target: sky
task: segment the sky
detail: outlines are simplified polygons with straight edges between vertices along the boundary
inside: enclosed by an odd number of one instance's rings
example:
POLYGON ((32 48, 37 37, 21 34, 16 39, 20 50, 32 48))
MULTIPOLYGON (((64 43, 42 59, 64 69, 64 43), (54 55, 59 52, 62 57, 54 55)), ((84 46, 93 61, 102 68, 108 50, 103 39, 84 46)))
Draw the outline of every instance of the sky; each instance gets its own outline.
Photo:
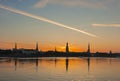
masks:
POLYGON ((65 46, 67 41, 69 43, 70 51, 80 52, 85 51, 87 51, 87 46, 89 42, 91 46, 91 51, 94 52, 100 51, 101 52, 108 52, 111 50, 114 52, 120 52, 120 22, 120 4, 120 0, 0 0, 0 48, 3 49, 11 49, 14 47, 15 41, 18 45, 18 48, 25 48, 34 49, 37 41, 39 44, 39 50, 45 51, 50 50, 55 50, 55 46, 58 51, 65 51, 65 46))

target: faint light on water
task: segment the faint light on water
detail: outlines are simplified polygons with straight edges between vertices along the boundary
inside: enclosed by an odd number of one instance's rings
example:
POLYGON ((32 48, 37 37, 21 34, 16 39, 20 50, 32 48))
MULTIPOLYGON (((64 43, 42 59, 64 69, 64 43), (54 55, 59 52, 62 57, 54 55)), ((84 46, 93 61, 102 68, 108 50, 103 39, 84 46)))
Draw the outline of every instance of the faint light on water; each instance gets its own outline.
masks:
POLYGON ((91 58, 89 62, 87 58, 69 58, 67 61, 66 58, 40 58, 36 60, 36 58, 19 58, 15 59, 11 58, 9 61, 8 58, 1 58, 0 61, 0 81, 21 81, 25 80, 32 81, 120 81, 120 76, 119 78, 120 71, 119 67, 120 61, 120 59, 116 59, 116 58, 111 60, 111 64, 108 64, 108 58, 91 58), (10 74, 15 74, 14 76, 10 74), (6 80, 6 78, 8 79, 10 80, 6 80), (66 70, 67 67, 67 72, 66 70), (88 70, 89 67, 89 72, 88 70), (15 79, 17 80, 12 80, 15 79), (24 78, 21 78, 22 77, 24 78))
MULTIPOLYGON (((72 81, 76 81, 76 80, 70 80, 72 81)), ((77 81, 81 81, 82 80, 78 80, 77 81)))
POLYGON ((82 80, 77 80, 80 81, 82 80))

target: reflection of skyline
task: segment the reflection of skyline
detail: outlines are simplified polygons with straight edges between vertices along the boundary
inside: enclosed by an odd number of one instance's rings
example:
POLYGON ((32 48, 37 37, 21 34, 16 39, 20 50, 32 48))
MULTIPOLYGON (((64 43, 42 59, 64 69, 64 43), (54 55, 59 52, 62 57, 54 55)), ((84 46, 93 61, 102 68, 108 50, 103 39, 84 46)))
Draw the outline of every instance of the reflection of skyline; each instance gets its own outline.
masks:
POLYGON ((15 64, 14 62, 15 66, 15 72, 17 69, 17 58, 15 58, 14 60, 15 64))
POLYGON ((68 72, 69 66, 69 59, 70 58, 66 57, 66 72, 68 72))
POLYGON ((109 58, 109 63, 112 64, 112 60, 113 59, 109 58))
POLYGON ((38 58, 34 59, 36 60, 36 72, 38 72, 38 58))
MULTIPOLYGON (((45 66, 45 68, 49 68, 47 67, 52 64, 53 66, 54 64, 55 69, 61 68, 61 70, 65 69, 67 73, 68 72, 73 69, 70 68, 76 69, 74 68, 77 68, 79 65, 80 70, 82 68, 87 68, 88 70, 88 74, 90 71, 90 67, 92 66, 91 63, 91 59, 93 64, 95 62, 101 63, 104 62, 109 62, 111 65, 111 60, 112 62, 111 58, 107 59, 103 59, 103 60, 99 58, 100 59, 95 58, 97 59, 91 58, 86 58, 84 59, 80 58, 78 59, 74 58, 76 59, 72 58, 74 59, 68 58, 47 58, 49 59, 45 58, 35 58, 31 59, 27 58, 29 59, 25 58, 16 58, 9 60, 7 59, 4 63, 8 64, 12 63, 13 64, 15 68, 14 69, 15 71, 19 70, 16 68, 22 68, 20 69, 25 68, 27 69, 29 66, 35 67, 36 72, 38 72, 38 70, 42 67, 40 66, 45 66), (83 65, 86 63, 87 63, 87 65, 83 65), (83 61, 86 60, 88 61, 83 61), (63 67, 64 66, 66 67, 63 67)), ((1 63, 3 63, 2 61, 1 63)))
POLYGON ((57 57, 55 57, 55 68, 57 64, 57 57))
POLYGON ((90 60, 89 56, 87 60, 88 64, 88 73, 90 70, 90 60))
MULTIPOLYGON (((59 59, 55 58, 55 60, 51 59, 48 59, 48 60, 36 58, 37 59, 18 59, 16 58, 12 61, 14 61, 15 71, 17 71, 17 65, 20 64, 18 65, 22 64, 25 64, 25 61, 27 64, 28 62, 31 63, 35 63, 36 71, 37 73, 39 68, 38 66, 39 64, 40 63, 44 61, 47 62, 45 61, 50 62, 54 62, 55 64, 55 68, 57 65, 57 61, 61 61, 59 59), (23 63, 23 62, 24 62, 24 63, 23 63)), ((68 71, 69 65, 69 58, 67 58, 65 59, 65 63, 66 73, 68 71)))

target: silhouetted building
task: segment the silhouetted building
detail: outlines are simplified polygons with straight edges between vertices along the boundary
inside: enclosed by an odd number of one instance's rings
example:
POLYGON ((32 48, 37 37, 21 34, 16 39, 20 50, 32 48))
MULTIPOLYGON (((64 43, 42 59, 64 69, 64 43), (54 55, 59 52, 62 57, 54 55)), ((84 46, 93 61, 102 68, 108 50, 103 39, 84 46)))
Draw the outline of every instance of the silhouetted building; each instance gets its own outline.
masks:
POLYGON ((17 52, 17 43, 15 43, 15 47, 13 48, 13 52, 17 52))
POLYGON ((15 50, 17 50, 17 43, 15 43, 15 50))
POLYGON ((36 44, 36 51, 38 51, 38 41, 36 44))
POLYGON ((88 42, 88 48, 87 53, 90 57, 90 44, 88 42))
POLYGON ((55 48, 55 52, 57 52, 56 47, 55 48))
POLYGON ((111 49, 109 52, 110 56, 112 53, 111 49))
POLYGON ((68 41, 66 44, 66 53, 70 52, 69 51, 68 41))
POLYGON ((26 54, 34 54, 38 53, 38 41, 36 44, 36 49, 25 49, 23 48, 17 50, 21 52, 19 53, 26 54))
POLYGON ((29 54, 27 55, 32 54, 36 54, 36 50, 32 49, 26 49, 22 48, 18 50, 23 54, 29 54))

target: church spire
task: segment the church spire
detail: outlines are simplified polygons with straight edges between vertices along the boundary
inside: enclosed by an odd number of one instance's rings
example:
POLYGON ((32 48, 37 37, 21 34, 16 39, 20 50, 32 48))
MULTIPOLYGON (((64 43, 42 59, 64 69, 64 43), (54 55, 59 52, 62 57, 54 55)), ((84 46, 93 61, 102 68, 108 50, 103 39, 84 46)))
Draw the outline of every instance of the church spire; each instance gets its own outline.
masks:
POLYGON ((90 43, 88 43, 88 50, 87 52, 90 56, 90 43))
POLYGON ((66 44, 66 53, 70 52, 69 51, 68 41, 66 44))
POLYGON ((56 46, 55 48, 55 52, 57 52, 56 46))
POLYGON ((38 51, 38 42, 36 42, 36 51, 38 51))
POLYGON ((110 49, 109 54, 112 54, 112 51, 110 49))
POLYGON ((17 50, 17 43, 15 43, 15 50, 17 50))

